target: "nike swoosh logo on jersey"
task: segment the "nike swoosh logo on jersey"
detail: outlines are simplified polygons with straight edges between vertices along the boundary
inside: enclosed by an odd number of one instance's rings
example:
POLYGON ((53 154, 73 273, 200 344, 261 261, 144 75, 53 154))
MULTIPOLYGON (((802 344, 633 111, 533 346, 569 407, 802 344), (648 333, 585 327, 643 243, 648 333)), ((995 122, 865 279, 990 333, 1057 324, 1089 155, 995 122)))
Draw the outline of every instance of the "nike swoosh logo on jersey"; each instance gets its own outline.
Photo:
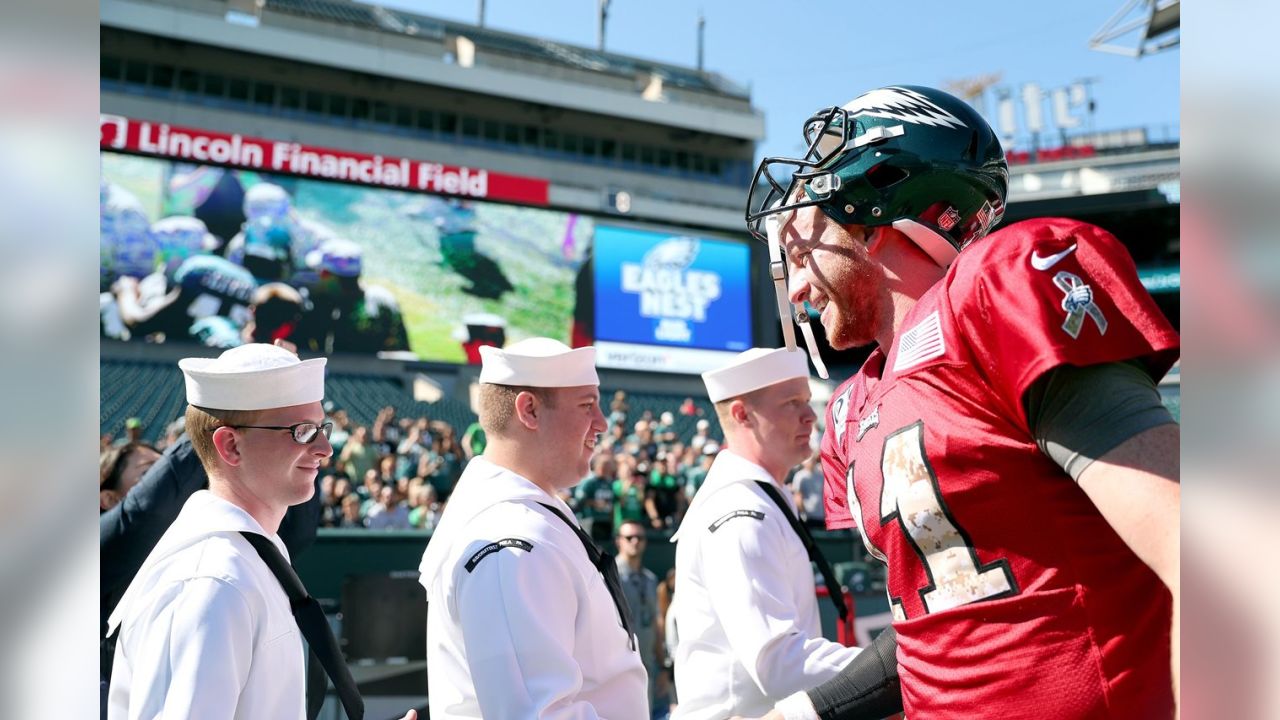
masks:
POLYGON ((1030 263, 1035 270, 1042 271, 1048 270, 1053 266, 1076 249, 1077 245, 1074 244, 1062 251, 1048 256, 1041 256, 1037 251, 1033 251, 1030 258, 1030 263))

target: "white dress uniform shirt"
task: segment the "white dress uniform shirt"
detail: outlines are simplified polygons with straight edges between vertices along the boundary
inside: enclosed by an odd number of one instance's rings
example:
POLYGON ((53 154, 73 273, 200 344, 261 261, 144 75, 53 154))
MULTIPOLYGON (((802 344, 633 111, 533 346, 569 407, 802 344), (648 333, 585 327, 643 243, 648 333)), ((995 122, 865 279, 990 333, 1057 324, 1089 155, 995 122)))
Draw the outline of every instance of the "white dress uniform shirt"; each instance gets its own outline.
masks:
POLYGON ((289 552, 278 536, 268 533, 245 511, 203 489, 192 495, 145 562, 108 621, 108 634, 120 626, 108 699, 108 720, 148 720, 155 718, 262 720, 301 719, 305 716, 303 643, 282 585, 239 531, 249 531, 268 536, 287 560, 289 552))
POLYGON ((623 626, 601 573, 590 563, 579 537, 563 521, 538 503, 551 504, 572 520, 570 508, 526 479, 477 455, 468 464, 429 543, 419 570, 428 598, 428 687, 432 720, 451 718, 604 718, 648 720, 647 674, 623 626))
POLYGON ((859 651, 823 638, 811 564, 802 542, 778 507, 755 482, 759 480, 774 482, 765 469, 725 449, 717 457, 676 534, 677 598, 673 604, 680 633, 674 659, 676 689, 679 701, 674 717, 694 719, 761 716, 772 709, 775 702, 834 677, 859 651))

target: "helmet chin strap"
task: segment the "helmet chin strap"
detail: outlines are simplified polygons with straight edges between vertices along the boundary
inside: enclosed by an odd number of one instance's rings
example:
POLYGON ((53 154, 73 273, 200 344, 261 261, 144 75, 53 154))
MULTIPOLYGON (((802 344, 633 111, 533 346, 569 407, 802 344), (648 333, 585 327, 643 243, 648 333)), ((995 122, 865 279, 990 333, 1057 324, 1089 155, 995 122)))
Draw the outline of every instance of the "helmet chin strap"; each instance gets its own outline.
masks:
POLYGON ((779 235, 780 212, 764 217, 764 223, 768 240, 771 278, 774 284, 779 315, 786 347, 790 352, 797 349, 795 334, 791 323, 799 325, 805 340, 810 358, 819 376, 823 379, 829 379, 829 374, 821 358, 807 314, 802 305, 798 307, 790 303, 786 286, 786 278, 785 265, 782 259, 781 246, 779 235))

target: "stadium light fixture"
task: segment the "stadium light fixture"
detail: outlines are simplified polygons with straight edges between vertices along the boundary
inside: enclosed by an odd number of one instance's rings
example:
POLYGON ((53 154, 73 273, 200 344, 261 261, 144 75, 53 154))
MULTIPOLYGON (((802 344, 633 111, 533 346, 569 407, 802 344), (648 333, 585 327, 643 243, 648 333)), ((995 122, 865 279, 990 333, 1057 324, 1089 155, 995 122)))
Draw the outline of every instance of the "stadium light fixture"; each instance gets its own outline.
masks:
POLYGON ((1091 49, 1123 55, 1135 58, 1157 53, 1178 46, 1180 42, 1180 0, 1126 0, 1125 4, 1088 40, 1091 49), (1123 39, 1136 35, 1136 46, 1117 43, 1123 39))

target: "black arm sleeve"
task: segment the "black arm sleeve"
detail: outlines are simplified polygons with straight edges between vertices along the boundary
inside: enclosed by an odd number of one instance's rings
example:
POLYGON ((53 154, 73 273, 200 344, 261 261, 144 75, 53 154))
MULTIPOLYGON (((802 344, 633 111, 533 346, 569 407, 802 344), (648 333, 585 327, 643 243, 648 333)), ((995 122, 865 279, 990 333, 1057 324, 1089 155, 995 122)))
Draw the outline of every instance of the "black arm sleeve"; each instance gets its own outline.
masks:
POLYGON ((903 710, 896 655, 896 631, 890 626, 879 634, 873 642, 853 659, 838 675, 825 683, 807 691, 820 720, 880 720, 903 710))
POLYGON ((1028 425, 1040 449, 1076 481, 1091 463, 1125 441, 1153 427, 1176 422, 1162 403, 1156 383, 1139 360, 1079 367, 1066 365, 1055 368, 1036 380, 1025 394, 1024 403, 1028 425))

